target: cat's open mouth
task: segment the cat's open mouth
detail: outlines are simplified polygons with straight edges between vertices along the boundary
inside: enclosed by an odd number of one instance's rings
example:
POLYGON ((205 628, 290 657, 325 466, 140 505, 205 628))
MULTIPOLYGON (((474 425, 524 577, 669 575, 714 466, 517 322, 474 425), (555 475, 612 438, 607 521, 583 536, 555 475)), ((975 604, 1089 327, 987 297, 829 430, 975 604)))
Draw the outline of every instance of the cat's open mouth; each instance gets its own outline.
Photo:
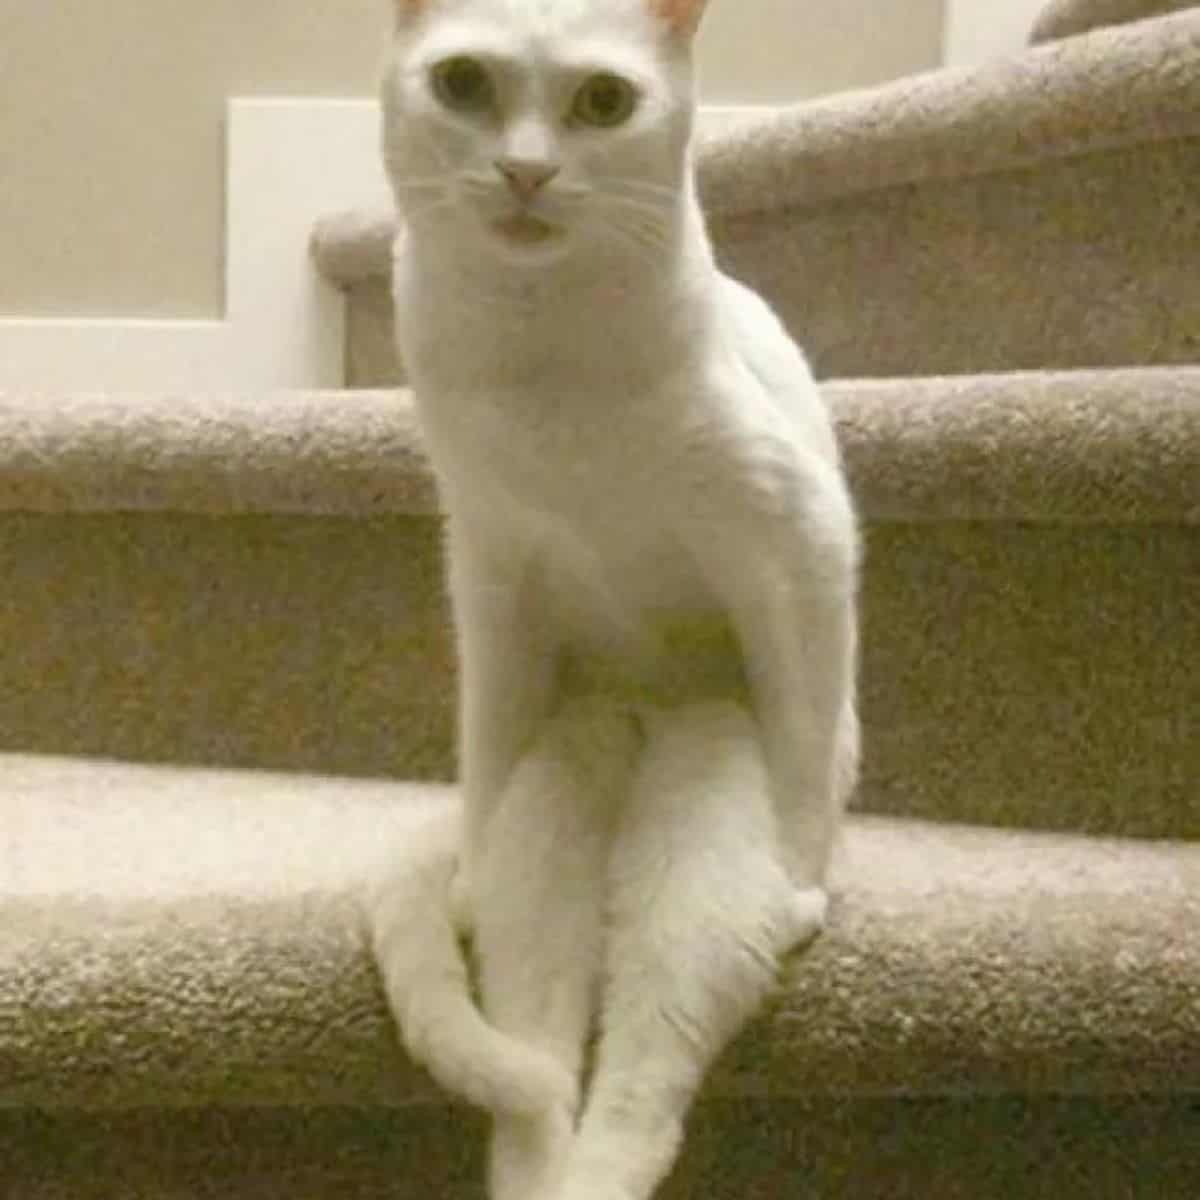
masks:
POLYGON ((527 213, 518 213, 495 221, 492 227, 506 240, 523 246, 538 245, 563 235, 562 229, 527 213))

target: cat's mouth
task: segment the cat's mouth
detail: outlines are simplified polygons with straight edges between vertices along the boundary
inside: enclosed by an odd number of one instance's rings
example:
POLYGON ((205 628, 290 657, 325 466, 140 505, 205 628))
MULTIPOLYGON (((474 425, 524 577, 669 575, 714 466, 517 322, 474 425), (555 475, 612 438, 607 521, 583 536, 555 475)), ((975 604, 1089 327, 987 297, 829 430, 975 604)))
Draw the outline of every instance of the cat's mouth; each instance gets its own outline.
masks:
POLYGON ((526 212, 518 212, 492 222, 492 227, 505 241, 518 246, 539 246, 561 237, 565 233, 563 229, 526 212))

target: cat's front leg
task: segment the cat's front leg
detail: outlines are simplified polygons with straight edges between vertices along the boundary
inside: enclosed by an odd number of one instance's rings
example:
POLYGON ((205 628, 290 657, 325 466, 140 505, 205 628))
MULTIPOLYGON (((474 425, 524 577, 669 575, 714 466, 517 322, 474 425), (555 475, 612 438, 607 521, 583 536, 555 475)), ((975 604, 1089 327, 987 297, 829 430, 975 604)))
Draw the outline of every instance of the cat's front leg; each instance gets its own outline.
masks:
POLYGON ((682 1142, 684 1118, 714 1059, 762 1005, 774 985, 779 958, 817 932, 824 919, 824 898, 819 892, 797 893, 780 865, 776 827, 760 737, 750 713, 733 703, 690 704, 650 716, 630 803, 622 815, 609 866, 608 937, 601 1034, 591 1089, 561 1187, 536 1200, 648 1200, 671 1168, 682 1142))
POLYGON ((528 548, 507 545, 452 513, 449 529, 449 577, 459 649, 459 761, 463 804, 463 826, 457 871, 451 886, 451 910, 460 934, 469 934, 474 903, 474 869, 484 851, 488 827, 512 771, 553 706, 556 659, 542 602, 540 566, 528 548))
POLYGON ((853 511, 842 480, 833 466, 803 462, 798 455, 794 475, 775 485, 769 494, 751 491, 741 504, 735 498, 712 515, 694 549, 712 589, 729 613, 738 634, 763 742, 784 858, 789 875, 799 890, 824 889, 842 810, 857 776, 859 733, 855 704, 858 539, 853 511))
MULTIPOLYGON (((637 729, 627 712, 609 702, 569 701, 544 723, 531 749, 517 763, 498 807, 476 881, 483 901, 476 913, 475 936, 483 1011, 496 1029, 553 1058, 567 1078, 579 1082, 602 966, 606 874, 616 820, 626 801, 638 742, 637 729)), ((528 1200, 555 1191, 574 1132, 575 1107, 557 1105, 541 1114, 495 1108, 491 1147, 490 1200, 528 1200)))

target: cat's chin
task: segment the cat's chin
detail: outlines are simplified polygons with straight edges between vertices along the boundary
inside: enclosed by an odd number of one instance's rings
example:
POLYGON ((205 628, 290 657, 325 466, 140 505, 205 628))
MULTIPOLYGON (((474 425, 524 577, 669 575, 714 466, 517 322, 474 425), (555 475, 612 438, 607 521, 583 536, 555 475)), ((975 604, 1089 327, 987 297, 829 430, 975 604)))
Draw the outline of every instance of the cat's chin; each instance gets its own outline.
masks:
POLYGON ((486 227, 488 239, 506 260, 521 265, 538 266, 560 259, 567 251, 570 239, 565 228, 531 215, 518 213, 489 222, 486 227))

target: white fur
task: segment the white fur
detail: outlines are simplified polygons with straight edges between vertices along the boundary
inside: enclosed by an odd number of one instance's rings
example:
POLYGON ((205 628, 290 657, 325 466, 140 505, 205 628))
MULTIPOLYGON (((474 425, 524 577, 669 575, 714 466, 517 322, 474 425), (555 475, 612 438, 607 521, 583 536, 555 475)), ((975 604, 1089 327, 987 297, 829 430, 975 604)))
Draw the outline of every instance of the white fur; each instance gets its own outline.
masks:
POLYGON ((458 860, 459 822, 434 819, 403 850, 402 859, 372 884, 368 902, 368 919, 375 958, 380 967, 384 990, 411 1058, 427 1067, 439 1084, 480 1108, 536 1120, 556 1111, 573 1111, 577 1101, 577 1081, 553 1056, 501 1031, 484 1020, 472 999, 470 979, 450 913, 449 886, 458 860))
MULTIPOLYGON (((689 147, 694 108, 689 34, 702 3, 674 4, 674 29, 640 0, 405 0, 385 88, 385 154, 408 230, 396 245, 397 332, 449 513, 450 584, 460 642, 464 818, 457 902, 473 927, 489 1030, 467 1025, 455 1052, 427 1037, 408 1042, 450 1088, 482 1101, 497 1115, 491 1185, 497 1200, 638 1200, 649 1195, 674 1159, 683 1116, 712 1058, 762 1002, 780 955, 821 928, 826 873, 841 806, 855 776, 858 738, 854 699, 857 532, 832 430, 803 357, 764 302, 716 269, 695 194, 689 147), (597 1010, 602 1031, 593 1080, 576 1130, 572 1102, 544 1077, 504 1098, 504 1070, 490 1088, 489 1034, 514 1039, 579 1080, 584 1039, 597 1010), (642 93, 634 119, 616 130, 580 129, 564 120, 575 88, 596 69, 631 78, 642 93), (432 96, 427 71, 447 54, 480 57, 494 74, 496 107, 485 115, 449 112, 432 96), (535 245, 514 245, 491 224, 521 211, 561 231, 535 245), (533 198, 516 196, 495 164, 513 162, 558 173, 533 198)), ((434 954, 445 982, 465 996, 465 979, 444 965, 448 929, 433 930, 441 951, 376 942, 383 961, 404 974, 401 1003, 422 991, 421 973, 394 965, 398 954, 434 954)))

